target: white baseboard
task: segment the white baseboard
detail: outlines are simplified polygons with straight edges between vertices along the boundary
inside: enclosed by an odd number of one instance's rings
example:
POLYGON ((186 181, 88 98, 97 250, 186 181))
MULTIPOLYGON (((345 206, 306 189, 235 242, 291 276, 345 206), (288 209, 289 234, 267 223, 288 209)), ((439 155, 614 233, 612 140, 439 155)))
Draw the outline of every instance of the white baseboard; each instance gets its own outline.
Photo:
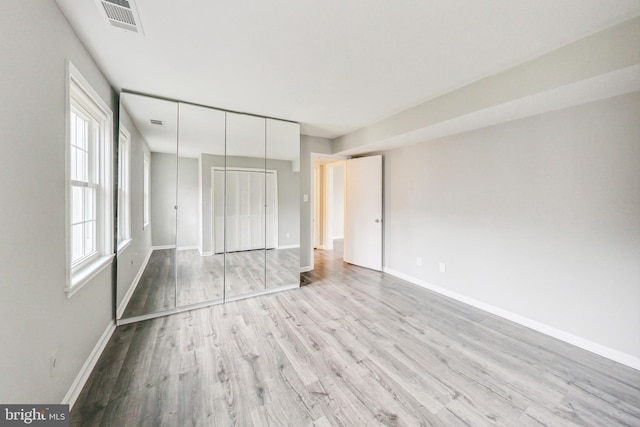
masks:
POLYGON ((290 245, 286 245, 280 246, 276 249, 293 249, 298 248, 301 246, 298 244, 294 244, 290 245))
POLYGON ((175 249, 176 247, 176 245, 162 245, 160 246, 152 246, 151 250, 158 250, 175 249))
POLYGON ((188 250, 197 250, 199 249, 198 246, 179 246, 181 247, 177 247, 178 252, 179 251, 188 250))
POLYGON ((204 256, 212 256, 213 254, 214 253, 210 251, 208 252, 201 252, 201 254, 199 255, 204 256))
POLYGON ((586 350, 640 371, 640 358, 603 345, 550 326, 500 308, 452 291, 413 277, 392 269, 386 267, 382 270, 386 273, 421 287, 428 289, 437 293, 456 300, 524 326, 586 350))
POLYGON ((334 236, 333 238, 334 240, 339 239, 344 239, 344 236, 342 235, 340 236, 334 236))
POLYGON ((62 401, 61 404, 68 404, 71 410, 90 375, 106 346, 116 328, 115 322, 111 321, 108 325, 88 357, 62 401))
POLYGON ((123 314, 142 276, 154 249, 150 248, 144 260, 134 278, 129 288, 125 294, 123 299, 119 305, 117 311, 117 318, 121 318, 123 314))
POLYGON ((314 269, 313 266, 302 266, 301 265, 300 270, 301 273, 306 272, 312 271, 314 269))

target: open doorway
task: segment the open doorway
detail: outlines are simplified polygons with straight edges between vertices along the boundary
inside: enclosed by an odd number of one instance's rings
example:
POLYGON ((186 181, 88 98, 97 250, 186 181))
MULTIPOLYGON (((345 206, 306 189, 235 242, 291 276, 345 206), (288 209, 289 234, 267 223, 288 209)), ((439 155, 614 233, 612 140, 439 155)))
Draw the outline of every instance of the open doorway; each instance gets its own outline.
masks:
POLYGON ((319 157, 314 159, 313 170, 313 234, 314 252, 319 250, 323 252, 324 257, 329 257, 335 259, 343 259, 344 220, 345 208, 345 161, 332 158, 319 157))

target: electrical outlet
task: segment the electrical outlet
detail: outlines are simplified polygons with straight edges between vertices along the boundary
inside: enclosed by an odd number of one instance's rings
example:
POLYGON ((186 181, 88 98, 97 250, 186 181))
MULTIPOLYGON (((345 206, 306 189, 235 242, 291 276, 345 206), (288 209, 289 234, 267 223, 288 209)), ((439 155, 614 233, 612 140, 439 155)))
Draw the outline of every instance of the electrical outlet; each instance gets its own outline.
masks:
POLYGON ((54 377, 54 372, 55 372, 58 365, 58 350, 56 350, 50 355, 49 362, 50 377, 54 377))
POLYGON ((439 269, 440 273, 445 273, 446 271, 446 266, 444 262, 440 262, 439 265, 439 269))
POLYGON ((422 257, 417 256, 419 257, 416 258, 416 265, 418 266, 422 266, 422 257))
POLYGON ((286 238, 290 238, 290 233, 287 232, 286 234, 286 238))
POLYGON ((308 194, 304 194, 303 196, 303 200, 304 202, 308 202, 309 201, 309 197, 308 194))

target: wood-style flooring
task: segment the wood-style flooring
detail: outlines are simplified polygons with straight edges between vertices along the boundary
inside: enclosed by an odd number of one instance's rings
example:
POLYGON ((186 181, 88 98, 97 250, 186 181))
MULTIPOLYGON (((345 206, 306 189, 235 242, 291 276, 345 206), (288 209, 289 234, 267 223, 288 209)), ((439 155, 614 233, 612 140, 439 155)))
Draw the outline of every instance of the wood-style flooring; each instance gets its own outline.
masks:
POLYGON ((265 250, 245 251, 226 254, 217 254, 209 256, 200 256, 197 250, 178 250, 168 249, 154 250, 138 284, 124 312, 123 319, 167 310, 182 306, 220 300, 225 296, 225 285, 227 298, 243 295, 249 293, 299 283, 299 248, 265 250))
POLYGON ((640 425, 640 372, 497 317, 378 272, 347 265, 330 251, 316 251, 316 269, 302 277, 308 285, 295 290, 267 295, 118 327, 71 412, 72 426, 366 426, 370 425, 429 426, 597 426, 640 425))

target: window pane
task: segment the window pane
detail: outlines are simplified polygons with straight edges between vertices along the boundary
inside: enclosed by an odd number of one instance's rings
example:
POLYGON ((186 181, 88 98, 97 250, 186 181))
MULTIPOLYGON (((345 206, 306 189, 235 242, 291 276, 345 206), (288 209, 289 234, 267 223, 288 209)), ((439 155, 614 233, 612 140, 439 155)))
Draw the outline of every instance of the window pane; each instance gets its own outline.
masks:
POLYGON ((77 163, 77 150, 74 146, 70 146, 70 179, 73 180, 78 181, 76 165, 77 163))
POLYGON ((81 150, 77 150, 76 157, 76 176, 78 181, 88 182, 88 159, 87 152, 81 150))
POLYGON ((96 241, 95 237, 96 233, 95 231, 96 225, 96 221, 90 221, 84 224, 85 241, 84 248, 84 255, 90 255, 96 251, 96 241))
POLYGON ((96 188, 85 188, 85 203, 84 220, 96 220, 96 188))
POLYGON ((72 214, 71 223, 75 224, 83 221, 84 217, 83 213, 84 201, 84 193, 83 188, 79 187, 72 187, 72 214))
POLYGON ((73 226, 72 227, 72 231, 71 242, 72 246, 71 250, 72 256, 72 263, 76 262, 83 257, 84 253, 84 244, 83 246, 84 238, 84 224, 78 224, 73 226))
MULTIPOLYGON (((75 144, 76 138, 76 126, 77 117, 74 111, 71 111, 70 118, 71 118, 70 129, 70 142, 72 146, 75 144)), ((75 162, 72 162, 71 165, 75 164, 75 162)))
POLYGON ((72 143, 82 149, 87 150, 88 148, 88 121, 82 118, 83 117, 76 116, 76 137, 72 143))

